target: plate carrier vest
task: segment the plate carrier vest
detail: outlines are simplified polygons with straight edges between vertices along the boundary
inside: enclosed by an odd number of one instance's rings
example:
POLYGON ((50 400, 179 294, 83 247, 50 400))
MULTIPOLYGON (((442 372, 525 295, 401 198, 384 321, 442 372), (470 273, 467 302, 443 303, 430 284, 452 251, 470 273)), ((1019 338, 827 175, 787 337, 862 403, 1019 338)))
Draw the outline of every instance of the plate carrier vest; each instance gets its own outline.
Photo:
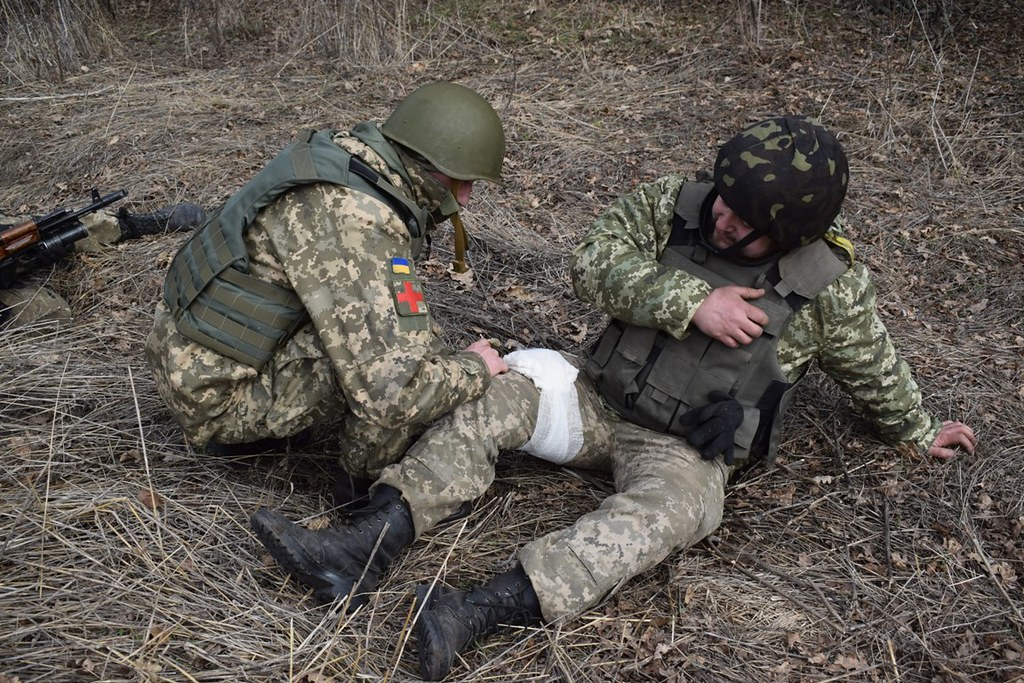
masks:
MULTIPOLYGON (((232 359, 261 370, 274 353, 309 316, 294 290, 259 279, 249 273, 249 257, 242 237, 260 210, 289 190, 304 185, 323 182, 342 186, 371 196, 390 206, 404 221, 411 235, 413 258, 420 254, 428 213, 358 157, 333 143, 336 130, 305 131, 287 147, 213 214, 176 253, 165 281, 163 296, 181 334, 232 359)), ((370 147, 411 187, 411 182, 395 149, 385 140, 374 123, 360 123, 350 133, 370 147)))
POLYGON ((714 188, 711 182, 684 183, 677 198, 671 236, 659 262, 698 277, 716 288, 731 284, 766 289, 765 297, 748 302, 767 313, 769 320, 762 335, 747 345, 732 350, 693 327, 681 341, 663 331, 613 320, 596 344, 584 368, 605 400, 627 420, 655 431, 683 436, 689 431, 678 420, 688 409, 708 405, 710 391, 721 390, 739 401, 744 410, 744 419, 735 436, 735 457, 738 462, 749 457, 774 459, 781 416, 800 377, 790 380, 783 374, 777 359, 777 342, 796 310, 819 294, 847 270, 850 263, 839 258, 823 238, 757 265, 743 265, 718 256, 702 244, 699 230, 701 209, 714 188))

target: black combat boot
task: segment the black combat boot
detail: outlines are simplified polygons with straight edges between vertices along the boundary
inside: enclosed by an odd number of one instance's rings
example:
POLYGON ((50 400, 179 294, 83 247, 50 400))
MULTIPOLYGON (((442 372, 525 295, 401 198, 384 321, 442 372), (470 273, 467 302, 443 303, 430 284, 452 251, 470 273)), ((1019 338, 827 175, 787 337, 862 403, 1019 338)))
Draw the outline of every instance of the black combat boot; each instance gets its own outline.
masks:
POLYGON ((381 485, 376 490, 368 507, 351 515, 340 528, 312 531, 293 523, 279 513, 265 508, 259 510, 251 517, 251 524, 258 538, 284 570, 314 589, 314 597, 325 604, 352 594, 350 609, 368 601, 368 593, 375 589, 383 572, 397 554, 412 543, 415 535, 411 515, 398 490, 388 485, 381 485))
POLYGON ((119 211, 117 215, 121 233, 120 240, 134 239, 146 235, 183 231, 196 228, 206 220, 207 215, 204 209, 196 204, 186 203, 182 203, 168 206, 150 213, 140 214, 129 213, 123 206, 119 211))
MULTIPOLYGON (((527 626, 540 623, 542 616, 538 598, 529 579, 521 565, 517 565, 514 569, 494 577, 485 585, 471 588, 467 593, 440 586, 435 587, 418 619, 415 628, 418 643, 421 678, 430 681, 439 681, 446 677, 457 655, 465 650, 478 638, 495 633, 503 626, 527 626)), ((417 591, 417 599, 422 602, 428 586, 421 586, 417 591)))

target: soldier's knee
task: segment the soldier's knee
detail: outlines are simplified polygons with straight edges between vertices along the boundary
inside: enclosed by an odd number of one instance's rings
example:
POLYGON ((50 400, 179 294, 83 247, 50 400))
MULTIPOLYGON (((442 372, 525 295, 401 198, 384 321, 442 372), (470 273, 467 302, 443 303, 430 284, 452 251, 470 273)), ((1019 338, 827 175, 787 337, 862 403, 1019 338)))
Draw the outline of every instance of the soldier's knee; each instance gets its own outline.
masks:
POLYGON ((0 307, 3 311, 3 321, 5 325, 14 326, 20 326, 39 321, 52 320, 69 320, 72 316, 70 307, 62 297, 45 288, 28 287, 15 289, 0 290, 0 307))

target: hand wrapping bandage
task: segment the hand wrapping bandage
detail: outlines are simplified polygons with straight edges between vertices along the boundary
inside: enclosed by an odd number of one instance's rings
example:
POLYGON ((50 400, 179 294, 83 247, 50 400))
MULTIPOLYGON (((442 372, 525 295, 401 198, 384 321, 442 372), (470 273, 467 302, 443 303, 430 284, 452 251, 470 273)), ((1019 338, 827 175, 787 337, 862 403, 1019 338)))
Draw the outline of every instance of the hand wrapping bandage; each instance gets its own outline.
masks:
POLYGON ((583 444, 582 422, 576 389, 574 383, 579 371, 556 351, 544 349, 525 349, 508 354, 504 358, 510 369, 531 379, 539 391, 540 395, 536 427, 532 436, 520 449, 534 456, 558 464, 565 464, 578 454, 583 444))

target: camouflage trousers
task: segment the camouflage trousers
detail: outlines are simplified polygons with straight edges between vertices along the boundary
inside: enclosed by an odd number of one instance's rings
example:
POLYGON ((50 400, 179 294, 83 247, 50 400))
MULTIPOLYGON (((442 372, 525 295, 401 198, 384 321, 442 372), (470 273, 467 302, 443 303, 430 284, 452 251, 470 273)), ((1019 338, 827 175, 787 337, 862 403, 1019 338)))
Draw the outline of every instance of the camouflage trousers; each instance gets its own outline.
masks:
POLYGON ((190 441, 203 446, 210 440, 225 443, 246 443, 269 437, 280 438, 293 435, 336 412, 340 416, 346 408, 345 400, 333 379, 333 371, 315 333, 307 326, 298 330, 261 371, 230 359, 181 335, 166 305, 161 301, 156 308, 153 327, 147 340, 146 355, 159 392, 190 441))
MULTIPOLYGON (((575 615, 599 603, 627 580, 661 562, 674 551, 694 544, 716 529, 722 520, 726 484, 731 470, 721 460, 705 461, 684 439, 648 430, 623 420, 607 407, 582 371, 575 382, 584 435, 583 447, 567 466, 611 471, 617 493, 605 499, 597 509, 580 517, 571 527, 545 535, 525 545, 517 554, 539 597, 544 618, 549 621, 575 615)), ((403 461, 386 468, 378 481, 399 488, 410 507, 418 535, 458 509, 462 502, 480 497, 493 481, 498 451, 519 449, 531 437, 536 421, 540 393, 529 379, 513 371, 495 378, 484 397, 461 406, 434 424, 411 448, 403 461)))
POLYGON ((309 427, 337 422, 342 426, 338 447, 340 463, 352 477, 370 479, 376 477, 384 466, 397 461, 425 426, 419 425, 387 429, 359 419, 349 410, 347 400, 336 381, 333 366, 311 324, 301 327, 260 371, 230 359, 180 334, 165 304, 161 301, 156 308, 153 327, 147 340, 146 355, 159 393, 190 441, 201 446, 211 441, 228 444, 249 443, 262 439, 290 437, 309 427))

